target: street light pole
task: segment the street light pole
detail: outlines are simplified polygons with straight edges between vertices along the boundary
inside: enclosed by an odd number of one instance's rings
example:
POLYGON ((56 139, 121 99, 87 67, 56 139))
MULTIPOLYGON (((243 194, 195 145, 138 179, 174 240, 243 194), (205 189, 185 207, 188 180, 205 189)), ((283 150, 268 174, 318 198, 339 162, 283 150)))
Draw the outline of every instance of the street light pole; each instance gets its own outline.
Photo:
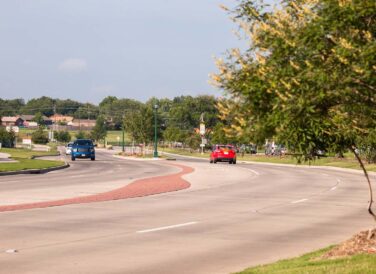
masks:
POLYGON ((157 113, 158 105, 156 105, 158 104, 154 105, 154 136, 155 134, 154 139, 154 152, 153 156, 154 158, 158 158, 157 143, 158 142, 157 135, 157 113))
POLYGON ((125 127, 124 123, 125 115, 123 115, 122 126, 122 152, 125 152, 125 143, 124 145, 125 137, 125 127))

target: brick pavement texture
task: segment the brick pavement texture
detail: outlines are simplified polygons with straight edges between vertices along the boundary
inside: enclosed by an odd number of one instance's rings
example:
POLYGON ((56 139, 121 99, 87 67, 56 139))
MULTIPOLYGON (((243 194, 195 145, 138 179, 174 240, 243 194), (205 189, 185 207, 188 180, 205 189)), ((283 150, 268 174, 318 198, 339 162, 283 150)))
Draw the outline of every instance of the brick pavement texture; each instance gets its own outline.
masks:
POLYGON ((22 210, 38 208, 43 208, 76 204, 99 202, 147 196, 181 190, 185 189, 190 187, 190 183, 182 178, 183 175, 193 172, 195 170, 190 167, 177 164, 169 164, 181 168, 181 171, 175 174, 136 180, 132 183, 123 187, 110 191, 93 195, 78 197, 63 199, 59 200, 12 205, 0 206, 0 212, 22 210))

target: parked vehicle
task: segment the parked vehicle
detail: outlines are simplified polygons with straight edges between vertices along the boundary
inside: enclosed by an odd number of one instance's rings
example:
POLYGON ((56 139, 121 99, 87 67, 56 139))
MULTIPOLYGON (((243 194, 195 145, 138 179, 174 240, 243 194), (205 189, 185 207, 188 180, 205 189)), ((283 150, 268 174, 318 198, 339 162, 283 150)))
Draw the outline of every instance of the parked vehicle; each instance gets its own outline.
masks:
POLYGON ((90 158, 93 162, 95 159, 95 151, 93 141, 88 139, 78 139, 73 143, 72 147, 71 156, 72 161, 75 161, 76 158, 90 158))
POLYGON ((229 164, 236 164, 236 149, 234 146, 230 145, 217 145, 213 146, 212 152, 210 156, 210 163, 225 162, 229 162, 229 164))
POLYGON ((71 155, 73 143, 71 142, 69 142, 65 148, 66 154, 67 155, 71 155))

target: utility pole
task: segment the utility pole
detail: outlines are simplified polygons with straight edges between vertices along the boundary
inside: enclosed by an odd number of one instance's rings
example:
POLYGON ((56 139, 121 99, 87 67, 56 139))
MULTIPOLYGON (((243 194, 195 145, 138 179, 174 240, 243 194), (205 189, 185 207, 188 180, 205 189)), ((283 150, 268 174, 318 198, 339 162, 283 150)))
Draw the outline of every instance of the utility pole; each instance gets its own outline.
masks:
POLYGON ((124 154, 125 150, 125 112, 123 113, 122 126, 122 151, 124 154))
POLYGON ((158 158, 157 143, 158 142, 157 135, 157 112, 158 106, 156 103, 154 106, 154 152, 153 156, 154 158, 158 158))

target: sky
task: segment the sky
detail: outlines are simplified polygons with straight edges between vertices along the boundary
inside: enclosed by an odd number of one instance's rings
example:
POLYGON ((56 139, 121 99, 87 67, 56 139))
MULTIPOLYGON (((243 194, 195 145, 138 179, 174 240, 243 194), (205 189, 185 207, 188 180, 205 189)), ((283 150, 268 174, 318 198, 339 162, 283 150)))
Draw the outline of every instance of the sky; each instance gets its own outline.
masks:
POLYGON ((244 47, 246 42, 238 39, 233 33, 238 27, 229 19, 229 15, 219 7, 220 3, 232 8, 236 4, 236 0, 146 0, 142 1, 124 0, 0 0, 0 98, 5 99, 22 98, 26 100, 42 96, 65 99, 71 99, 83 102, 98 103, 105 97, 111 95, 120 98, 129 98, 144 101, 154 96, 161 98, 171 98, 182 95, 195 95, 206 94, 218 96, 222 93, 208 84, 209 74, 216 71, 213 56, 221 57, 228 48, 244 47))

